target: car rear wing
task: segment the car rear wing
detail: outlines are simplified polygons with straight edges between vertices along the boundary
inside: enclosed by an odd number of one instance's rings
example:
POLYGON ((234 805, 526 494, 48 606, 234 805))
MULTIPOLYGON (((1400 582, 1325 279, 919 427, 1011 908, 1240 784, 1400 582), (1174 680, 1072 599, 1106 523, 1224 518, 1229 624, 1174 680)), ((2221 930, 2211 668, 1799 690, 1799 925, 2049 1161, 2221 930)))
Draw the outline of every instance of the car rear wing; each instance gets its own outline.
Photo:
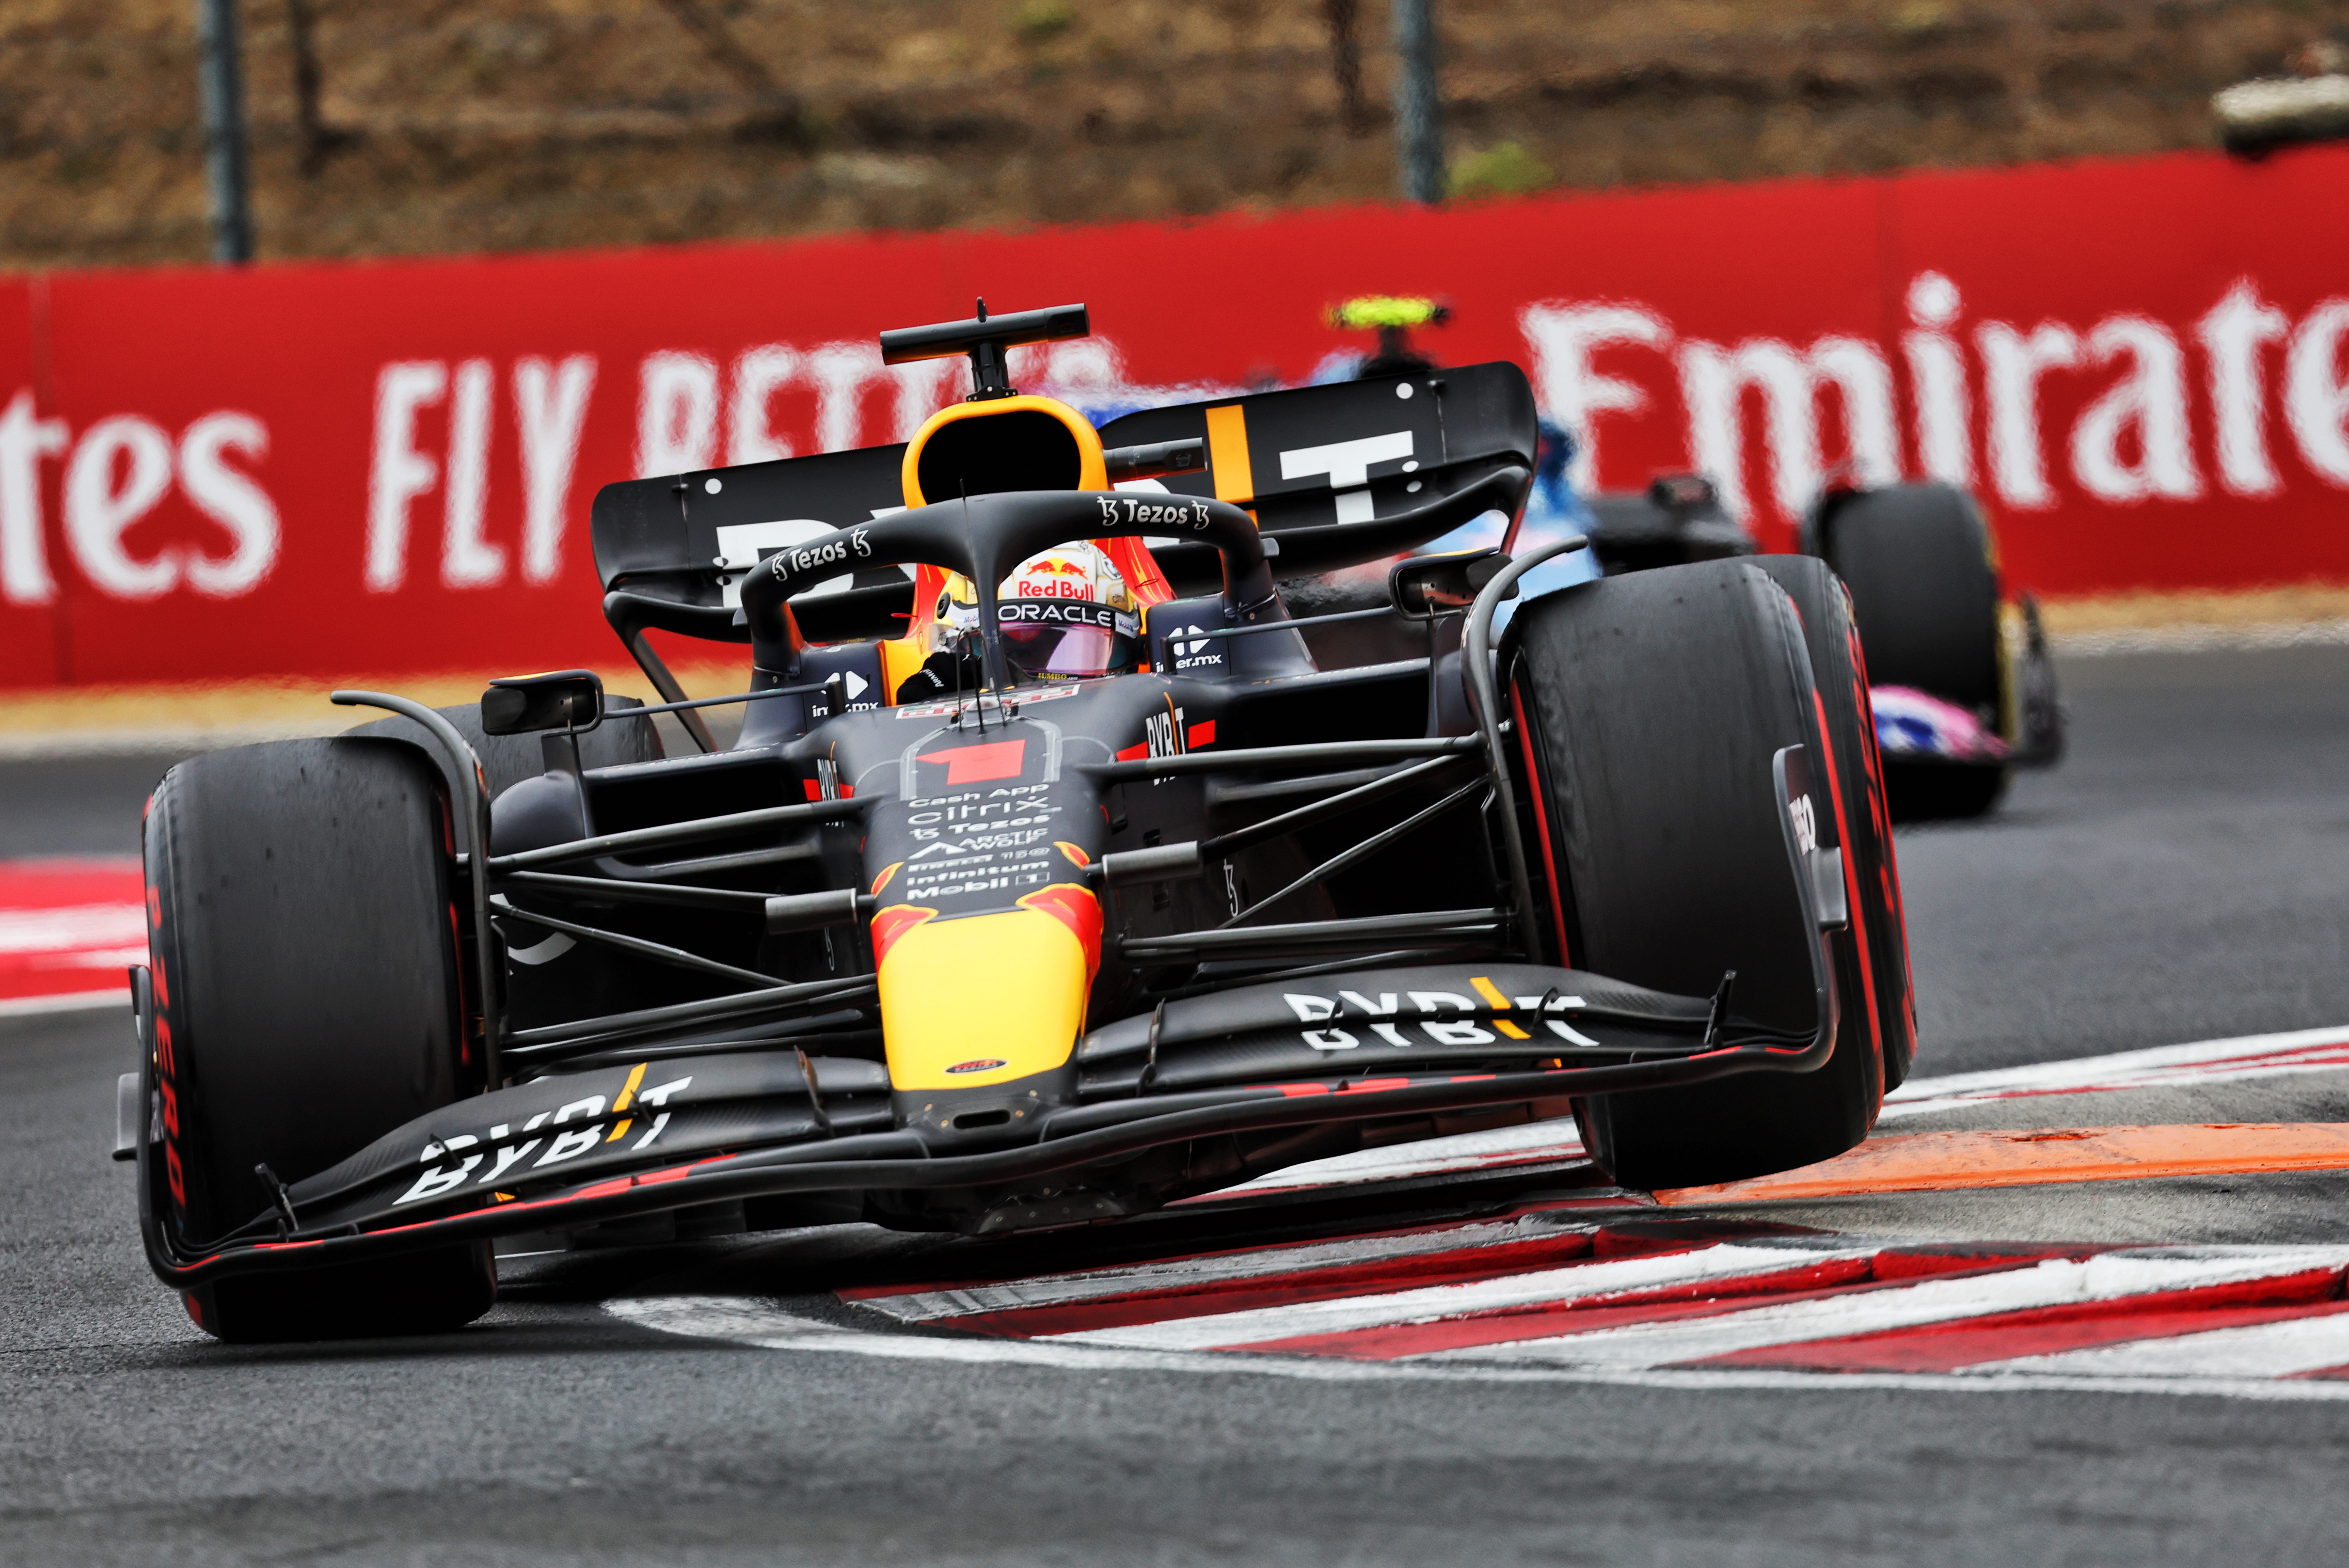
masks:
MULTIPOLYGON (((1523 504, 1539 449, 1536 406, 1526 374, 1513 363, 1491 363, 1282 390, 1128 413, 1102 427, 1102 439, 1110 449, 1203 438, 1209 456, 1206 471, 1146 482, 1175 493, 1211 496, 1247 507, 1265 535, 1280 540, 1274 570, 1283 579, 1323 574, 1413 550, 1490 510, 1514 514, 1523 504)), ((1217 565, 1212 550, 1174 545, 1154 552, 1179 590, 1214 582, 1217 565)))
MULTIPOLYGON (((1515 514, 1529 485, 1538 444, 1534 398, 1523 370, 1500 362, 1247 395, 1128 413, 1102 428, 1110 449, 1203 441, 1208 464, 1203 471, 1133 482, 1133 486, 1228 501, 1250 510, 1263 534, 1280 541, 1272 566, 1280 578, 1318 575, 1413 550, 1490 510, 1515 514)), ((750 629, 739 609, 740 576, 772 552, 903 509, 903 442, 885 446, 617 483, 600 489, 592 506, 592 542, 609 619, 631 647, 646 626, 719 641, 750 642, 750 629)), ((910 606, 911 577, 894 567, 839 579, 794 600, 794 614, 812 642, 894 634, 910 606)), ((1154 550, 1179 591, 1213 590, 1221 565, 1211 546, 1170 544, 1154 550)))

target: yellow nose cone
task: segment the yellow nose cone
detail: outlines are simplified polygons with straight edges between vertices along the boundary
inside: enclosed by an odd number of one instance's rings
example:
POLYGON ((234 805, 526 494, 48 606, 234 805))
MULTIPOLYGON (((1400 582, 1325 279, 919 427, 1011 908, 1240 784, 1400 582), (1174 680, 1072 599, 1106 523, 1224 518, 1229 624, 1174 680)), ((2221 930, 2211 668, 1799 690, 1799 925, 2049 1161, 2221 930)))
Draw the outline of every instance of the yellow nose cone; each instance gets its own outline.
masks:
POLYGON ((1055 1070, 1066 1064, 1081 1032, 1099 948, 1100 913, 1089 890, 1062 884, 1029 896, 1017 909, 943 920, 905 905, 883 910, 874 919, 885 1045, 892 1087, 902 1092, 983 1087, 1055 1070))

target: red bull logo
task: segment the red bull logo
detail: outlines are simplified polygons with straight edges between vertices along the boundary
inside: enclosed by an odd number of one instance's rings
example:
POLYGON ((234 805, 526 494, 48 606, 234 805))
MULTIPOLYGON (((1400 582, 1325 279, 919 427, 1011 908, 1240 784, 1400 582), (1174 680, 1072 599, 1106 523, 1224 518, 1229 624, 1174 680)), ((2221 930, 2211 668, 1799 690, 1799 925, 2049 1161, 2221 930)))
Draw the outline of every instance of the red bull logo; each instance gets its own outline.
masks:
POLYGON ((1095 598, 1094 574, 1088 565, 1068 556, 1044 556, 1028 563, 1021 570, 1015 584, 1014 597, 1089 599, 1095 598))

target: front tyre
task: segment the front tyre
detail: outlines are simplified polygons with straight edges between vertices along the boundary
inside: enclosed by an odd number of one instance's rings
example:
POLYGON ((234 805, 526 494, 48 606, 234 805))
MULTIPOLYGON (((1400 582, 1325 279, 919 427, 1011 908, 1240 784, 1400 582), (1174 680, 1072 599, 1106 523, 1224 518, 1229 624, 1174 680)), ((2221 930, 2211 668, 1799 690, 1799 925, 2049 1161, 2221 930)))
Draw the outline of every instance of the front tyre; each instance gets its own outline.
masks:
POLYGON ((1916 1032, 1905 928, 1888 800, 1870 705, 1868 671, 1846 588, 1823 562, 1812 556, 1766 556, 1754 559, 1793 600, 1802 623, 1834 767, 1825 779, 1845 857, 1849 929, 1829 939, 1837 959, 1837 981, 1846 1009, 1865 1008, 1872 1014, 1885 1091, 1899 1086, 1914 1060, 1916 1032))
MULTIPOLYGON (((1794 1032, 1816 1029, 1811 929, 1788 861, 1771 780, 1774 754, 1795 744, 1824 760, 1811 665, 1793 602, 1758 566, 1733 560, 1669 567, 1608 579, 1537 598, 1519 612, 1512 705, 1522 717, 1540 806, 1537 822, 1564 963, 1678 994, 1709 995, 1733 969, 1736 1012, 1794 1032)), ((1619 1185, 1650 1189, 1731 1180, 1812 1164, 1848 1149, 1867 1135, 1881 1094, 1872 1019, 1847 998, 1829 1060, 1807 1074, 1752 1073, 1702 1085, 1591 1096, 1577 1111, 1592 1156, 1619 1185)))
MULTIPOLYGON (((164 1111, 162 1222, 176 1248, 196 1249, 253 1226, 267 1236, 274 1200, 254 1169, 263 1163, 288 1185, 333 1165, 398 1126, 479 1090, 481 1063, 471 1054, 441 773, 418 748, 393 740, 337 738, 284 742, 200 755, 171 770, 150 801, 144 838, 155 1002, 155 1075, 164 1111)), ((482 1242, 333 1269, 233 1277, 188 1293, 189 1313, 208 1334, 232 1341, 314 1339, 449 1330, 481 1315, 495 1299, 491 1249, 482 1242)))

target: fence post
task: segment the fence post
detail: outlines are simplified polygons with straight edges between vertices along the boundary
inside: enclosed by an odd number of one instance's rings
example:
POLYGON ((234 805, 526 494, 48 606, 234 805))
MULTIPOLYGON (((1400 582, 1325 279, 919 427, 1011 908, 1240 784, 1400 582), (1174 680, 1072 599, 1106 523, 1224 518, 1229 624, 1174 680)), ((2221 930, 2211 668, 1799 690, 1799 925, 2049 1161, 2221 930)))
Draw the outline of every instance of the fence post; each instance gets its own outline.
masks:
POLYGON ((1399 67, 1394 92, 1398 159, 1404 196, 1413 201, 1433 205, 1444 198, 1445 183, 1435 39, 1432 13, 1433 0, 1392 0, 1392 32, 1399 67))
POLYGON ((196 0, 199 44, 199 62, 213 259, 222 264, 241 265, 250 261, 253 250, 238 22, 234 0, 196 0))

